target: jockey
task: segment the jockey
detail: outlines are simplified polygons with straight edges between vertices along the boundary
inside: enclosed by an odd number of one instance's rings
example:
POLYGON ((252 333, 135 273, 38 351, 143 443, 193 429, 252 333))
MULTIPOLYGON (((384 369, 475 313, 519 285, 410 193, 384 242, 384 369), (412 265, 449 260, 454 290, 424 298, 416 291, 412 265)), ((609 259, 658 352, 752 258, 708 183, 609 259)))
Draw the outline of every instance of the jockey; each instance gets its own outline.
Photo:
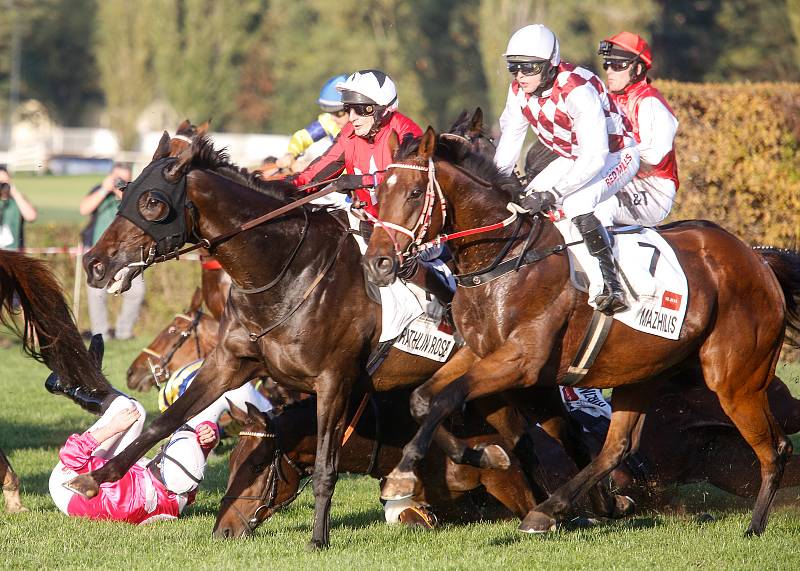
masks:
POLYGON ((652 227, 662 222, 670 212, 679 183, 674 146, 674 141, 678 126, 678 121, 669 105, 659 91, 652 86, 647 74, 652 64, 652 55, 648 43, 638 35, 626 31, 600 42, 598 54, 602 56, 611 98, 625 113, 632 127, 633 134, 637 142, 641 161, 639 170, 635 178, 616 194, 616 200, 609 200, 600 204, 596 212, 601 220, 610 219, 616 224, 643 224, 652 227))
POLYGON ((330 179, 344 172, 351 176, 340 177, 335 184, 338 190, 349 190, 357 187, 357 198, 366 205, 366 210, 373 215, 377 214, 374 195, 361 186, 375 187, 380 181, 380 176, 361 176, 384 170, 392 161, 388 140, 393 131, 401 142, 406 136, 417 137, 422 136, 422 130, 414 121, 398 112, 398 100, 395 84, 389 76, 379 70, 361 70, 352 74, 344 82, 336 84, 336 89, 341 93, 344 110, 348 113, 349 123, 343 127, 341 133, 332 146, 294 179, 294 184, 298 186, 330 179))
POLYGON ((505 55, 513 80, 509 88, 506 106, 500 119, 501 135, 495 156, 495 163, 502 172, 510 174, 516 165, 529 124, 541 143, 559 155, 526 187, 522 205, 532 210, 545 211, 558 204, 577 229, 589 252, 599 265, 589 259, 583 265, 590 279, 597 309, 611 314, 627 307, 615 265, 610 237, 606 228, 612 220, 599 220, 595 213, 597 205, 610 198, 630 181, 638 170, 639 160, 634 138, 626 126, 624 118, 610 98, 601 80, 592 71, 560 61, 558 38, 547 27, 538 24, 523 27, 511 36, 505 55))
POLYGON ((280 169, 286 169, 291 167, 296 159, 315 143, 327 137, 332 145, 341 130, 349 121, 348 113, 343 109, 340 92, 336 89, 336 85, 346 80, 348 76, 338 75, 329 79, 322 87, 317 102, 323 112, 311 123, 302 129, 295 132, 290 139, 287 153, 275 161, 275 166, 280 169))

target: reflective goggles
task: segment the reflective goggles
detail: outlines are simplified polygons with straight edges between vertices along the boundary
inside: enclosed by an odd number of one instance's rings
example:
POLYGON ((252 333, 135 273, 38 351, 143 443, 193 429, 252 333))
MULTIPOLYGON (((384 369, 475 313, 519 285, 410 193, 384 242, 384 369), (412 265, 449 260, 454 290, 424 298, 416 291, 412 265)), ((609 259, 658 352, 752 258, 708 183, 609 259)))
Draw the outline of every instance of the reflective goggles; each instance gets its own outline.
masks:
POLYGON ((524 76, 534 76, 540 74, 543 70, 546 62, 542 61, 536 62, 508 62, 508 70, 513 76, 520 72, 524 76))
POLYGON ((371 104, 348 103, 343 105, 344 112, 349 114, 351 110, 357 115, 362 116, 370 116, 374 113, 375 109, 375 105, 371 104))
POLYGON ((607 71, 609 68, 616 72, 627 70, 633 64, 635 60, 605 60, 603 63, 603 69, 607 71))

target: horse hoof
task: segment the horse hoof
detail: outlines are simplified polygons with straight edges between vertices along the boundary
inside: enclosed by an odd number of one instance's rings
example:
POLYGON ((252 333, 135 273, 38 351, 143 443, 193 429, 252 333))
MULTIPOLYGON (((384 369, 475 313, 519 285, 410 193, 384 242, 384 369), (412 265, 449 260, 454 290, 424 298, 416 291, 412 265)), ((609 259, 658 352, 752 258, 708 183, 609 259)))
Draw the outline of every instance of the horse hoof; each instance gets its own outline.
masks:
POLYGON ((425 506, 416 506, 407 508, 400 513, 399 518, 400 523, 409 527, 417 527, 425 529, 433 529, 438 526, 438 520, 434 513, 425 506))
POLYGON ((556 520, 545 514, 534 511, 529 512, 519 526, 519 530, 524 533, 539 534, 556 531, 557 527, 556 520))
POLYGON ((758 528, 751 525, 747 530, 745 533, 745 537, 749 538, 752 537, 757 537, 759 536, 763 533, 764 529, 762 528, 758 528))
POLYGON ((381 491, 381 499, 386 500, 400 500, 409 498, 413 495, 416 485, 416 477, 413 472, 397 472, 393 471, 386 479, 381 491))
POLYGON ((612 517, 614 519, 620 519, 632 515, 635 511, 636 507, 636 503, 630 496, 616 495, 615 498, 615 505, 612 517))
POLYGON ((319 540, 310 540, 306 546, 306 551, 311 552, 315 552, 320 551, 325 549, 329 546, 327 542, 319 540))
POLYGON ((99 488, 97 484, 90 476, 83 474, 76 477, 62 484, 67 489, 90 499, 96 496, 98 493, 99 488))
POLYGON ((510 468, 511 464, 510 458, 504 449, 500 445, 492 444, 484 447, 478 447, 481 451, 480 467, 484 469, 507 470, 510 468))

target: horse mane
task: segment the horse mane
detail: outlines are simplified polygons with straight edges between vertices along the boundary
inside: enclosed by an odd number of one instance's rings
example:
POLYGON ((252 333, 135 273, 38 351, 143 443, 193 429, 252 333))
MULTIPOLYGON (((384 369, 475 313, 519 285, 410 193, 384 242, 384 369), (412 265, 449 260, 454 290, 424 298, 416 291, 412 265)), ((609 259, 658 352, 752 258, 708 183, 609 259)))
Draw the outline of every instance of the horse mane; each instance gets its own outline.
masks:
MULTIPOLYGON (((445 133, 438 136, 434 157, 452 164, 460 168, 466 173, 487 183, 497 190, 503 193, 505 200, 516 202, 522 189, 516 176, 503 174, 494 163, 492 159, 472 151, 468 144, 458 139, 447 137, 445 133)), ((410 159, 417 153, 422 138, 410 138, 405 138, 395 153, 394 160, 410 159)))
POLYGON ((66 386, 82 386, 94 391, 109 391, 111 387, 85 346, 59 284, 52 272, 45 263, 16 252, 0 250, 0 321, 22 338, 24 352, 36 360, 42 362, 59 375, 66 386), (15 298, 19 300, 23 316, 22 328, 13 320, 15 298))
POLYGON ((261 178, 261 172, 257 171, 252 172, 245 168, 232 163, 226 148, 215 150, 212 139, 207 135, 193 139, 190 149, 191 156, 187 171, 194 169, 202 169, 214 172, 238 184, 268 196, 283 203, 287 203, 297 197, 297 189, 291 183, 279 180, 268 181, 261 178))

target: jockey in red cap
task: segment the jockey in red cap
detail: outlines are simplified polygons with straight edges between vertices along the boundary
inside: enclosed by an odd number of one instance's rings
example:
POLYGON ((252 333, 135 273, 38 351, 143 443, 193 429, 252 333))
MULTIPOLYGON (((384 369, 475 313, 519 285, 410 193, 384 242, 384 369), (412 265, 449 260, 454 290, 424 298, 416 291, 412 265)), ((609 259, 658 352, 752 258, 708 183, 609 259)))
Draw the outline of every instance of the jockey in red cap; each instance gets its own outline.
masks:
POLYGON ((622 32, 600 42, 598 54, 602 56, 611 97, 625 113, 631 125, 639 150, 641 162, 639 170, 635 178, 616 194, 616 199, 608 201, 598 207, 601 216, 618 224, 641 224, 653 226, 662 222, 670 212, 679 183, 674 146, 674 140, 678 126, 678 121, 662 94, 651 84, 647 74, 652 65, 652 54, 648 43, 638 35, 628 32, 622 32))

